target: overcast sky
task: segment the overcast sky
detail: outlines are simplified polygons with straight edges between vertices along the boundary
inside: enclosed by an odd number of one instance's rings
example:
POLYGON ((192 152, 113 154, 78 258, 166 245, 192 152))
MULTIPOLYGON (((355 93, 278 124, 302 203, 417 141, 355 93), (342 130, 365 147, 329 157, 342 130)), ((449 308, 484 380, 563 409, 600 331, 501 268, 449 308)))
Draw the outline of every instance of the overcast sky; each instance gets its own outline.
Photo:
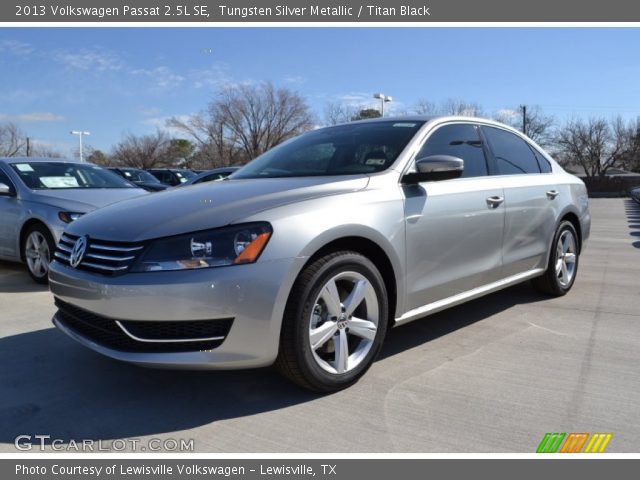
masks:
POLYGON ((389 111, 408 111, 421 97, 437 102, 452 98, 478 102, 488 113, 515 108, 520 104, 538 105, 561 120, 573 117, 603 116, 609 118, 619 113, 631 120, 640 115, 640 65, 639 58, 640 29, 578 28, 347 28, 3 28, 0 32, 0 122, 13 121, 37 141, 70 155, 78 139, 68 134, 73 128, 92 132, 86 143, 106 151, 126 133, 145 134, 163 126, 167 117, 186 115, 204 109, 218 88, 228 84, 269 80, 278 85, 290 87, 305 97, 321 123, 324 106, 330 101, 377 106, 371 95, 378 91, 394 97, 389 111))

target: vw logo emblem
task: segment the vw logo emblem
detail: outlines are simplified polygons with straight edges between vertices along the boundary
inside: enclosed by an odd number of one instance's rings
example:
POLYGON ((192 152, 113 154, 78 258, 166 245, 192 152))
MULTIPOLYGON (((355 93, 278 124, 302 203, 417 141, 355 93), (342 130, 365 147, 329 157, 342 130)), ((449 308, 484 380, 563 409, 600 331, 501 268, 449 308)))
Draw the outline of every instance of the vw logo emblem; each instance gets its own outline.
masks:
POLYGON ((85 235, 77 239, 74 245, 70 255, 69 263, 72 268, 76 268, 81 262, 85 255, 88 243, 88 239, 85 235))

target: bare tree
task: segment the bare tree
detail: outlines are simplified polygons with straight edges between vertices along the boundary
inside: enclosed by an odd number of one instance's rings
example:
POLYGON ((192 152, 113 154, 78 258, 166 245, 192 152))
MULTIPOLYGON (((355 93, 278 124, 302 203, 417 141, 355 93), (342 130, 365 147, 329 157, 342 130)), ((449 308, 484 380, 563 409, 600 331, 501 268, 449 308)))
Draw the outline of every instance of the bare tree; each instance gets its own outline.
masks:
MULTIPOLYGON (((547 115, 539 106, 535 105, 527 108, 526 115, 526 132, 527 136, 540 145, 545 147, 550 146, 553 142, 555 134, 554 129, 556 125, 556 119, 551 115, 547 115)), ((497 112, 494 116, 496 120, 511 126, 522 131, 523 118, 522 117, 523 113, 521 107, 517 109, 508 109, 497 112)))
POLYGON ((324 119, 326 125, 335 125, 350 122, 358 113, 363 108, 356 107, 352 105, 345 104, 338 102, 330 102, 326 104, 324 111, 324 119))
POLYGON ((0 156, 7 157, 21 156, 26 154, 26 148, 27 140, 26 136, 19 128, 16 124, 9 122, 0 125, 0 156))
POLYGON ((111 157, 116 164, 126 166, 146 169, 170 164, 171 160, 169 154, 170 140, 166 132, 159 130, 154 134, 139 136, 128 134, 119 144, 114 147, 111 157))
POLYGON ((437 107, 436 103, 426 99, 419 99, 414 106, 413 109, 414 112, 419 115, 435 115, 439 113, 438 107, 437 107))
POLYGON ((268 82, 258 85, 239 85, 225 88, 218 94, 218 99, 211 103, 209 107, 210 118, 221 125, 226 134, 227 139, 235 143, 240 149, 244 151, 248 159, 252 159, 276 145, 300 133, 313 128, 313 119, 309 108, 301 96, 287 88, 277 88, 268 82))
POLYGON ((465 101, 458 99, 449 98, 443 102, 439 109, 441 114, 448 115, 471 116, 475 117, 482 116, 483 112, 482 107, 478 103, 465 101))
POLYGON ((198 164, 210 166, 222 166, 243 163, 252 159, 274 146, 289 138, 312 128, 313 118, 309 108, 303 99, 297 93, 285 88, 276 88, 270 82, 257 85, 239 85, 227 87, 221 90, 209 105, 207 111, 193 115, 186 119, 172 118, 167 125, 180 130, 189 136, 197 148, 193 156, 198 164))
POLYGON ((193 154, 194 163, 204 168, 212 168, 232 165, 246 161, 244 154, 237 147, 237 138, 229 137, 229 133, 225 129, 224 123, 215 118, 209 118, 205 113, 198 113, 185 119, 174 117, 168 121, 167 126, 178 130, 190 137, 195 146, 193 154))
POLYGON ((573 163, 580 166, 588 177, 603 175, 610 169, 617 166, 622 166, 627 159, 635 157, 637 145, 634 126, 625 122, 619 117, 609 123, 604 118, 591 118, 587 121, 581 120, 572 120, 558 131, 556 142, 561 163, 566 164, 573 163))

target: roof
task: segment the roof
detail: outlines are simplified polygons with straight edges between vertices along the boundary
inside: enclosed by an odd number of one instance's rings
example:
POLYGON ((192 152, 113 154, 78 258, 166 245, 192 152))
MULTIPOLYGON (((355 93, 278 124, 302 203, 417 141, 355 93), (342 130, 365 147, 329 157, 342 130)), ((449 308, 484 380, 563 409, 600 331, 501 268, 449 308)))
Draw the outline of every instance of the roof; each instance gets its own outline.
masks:
POLYGON ((86 162, 80 162, 79 160, 66 158, 42 157, 0 157, 0 162, 9 163, 21 163, 44 162, 72 163, 88 163, 86 162))

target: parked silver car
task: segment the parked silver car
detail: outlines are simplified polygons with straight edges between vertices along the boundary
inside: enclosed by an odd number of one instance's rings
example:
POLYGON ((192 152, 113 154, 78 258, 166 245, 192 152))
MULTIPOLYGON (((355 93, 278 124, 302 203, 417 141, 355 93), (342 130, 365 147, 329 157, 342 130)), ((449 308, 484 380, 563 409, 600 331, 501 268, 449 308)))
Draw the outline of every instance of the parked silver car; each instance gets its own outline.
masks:
POLYGON ((93 164, 50 158, 0 158, 0 259, 26 263, 29 274, 36 282, 47 283, 49 263, 57 242, 66 226, 87 212, 110 203, 144 194, 144 190, 136 188, 113 173, 93 164))
POLYGON ((567 173, 534 143, 510 127, 486 120, 452 117, 408 117, 357 122, 315 130, 290 140, 260 156, 222 182, 200 185, 123 202, 87 215, 67 227, 50 271, 51 287, 58 309, 52 321, 64 332, 90 348, 114 358, 143 365, 191 368, 248 368, 274 364, 297 384, 319 391, 331 391, 351 385, 369 368, 381 347, 388 327, 402 324, 526 280, 550 295, 562 295, 571 289, 576 277, 579 255, 591 230, 587 194, 583 181, 567 173))

